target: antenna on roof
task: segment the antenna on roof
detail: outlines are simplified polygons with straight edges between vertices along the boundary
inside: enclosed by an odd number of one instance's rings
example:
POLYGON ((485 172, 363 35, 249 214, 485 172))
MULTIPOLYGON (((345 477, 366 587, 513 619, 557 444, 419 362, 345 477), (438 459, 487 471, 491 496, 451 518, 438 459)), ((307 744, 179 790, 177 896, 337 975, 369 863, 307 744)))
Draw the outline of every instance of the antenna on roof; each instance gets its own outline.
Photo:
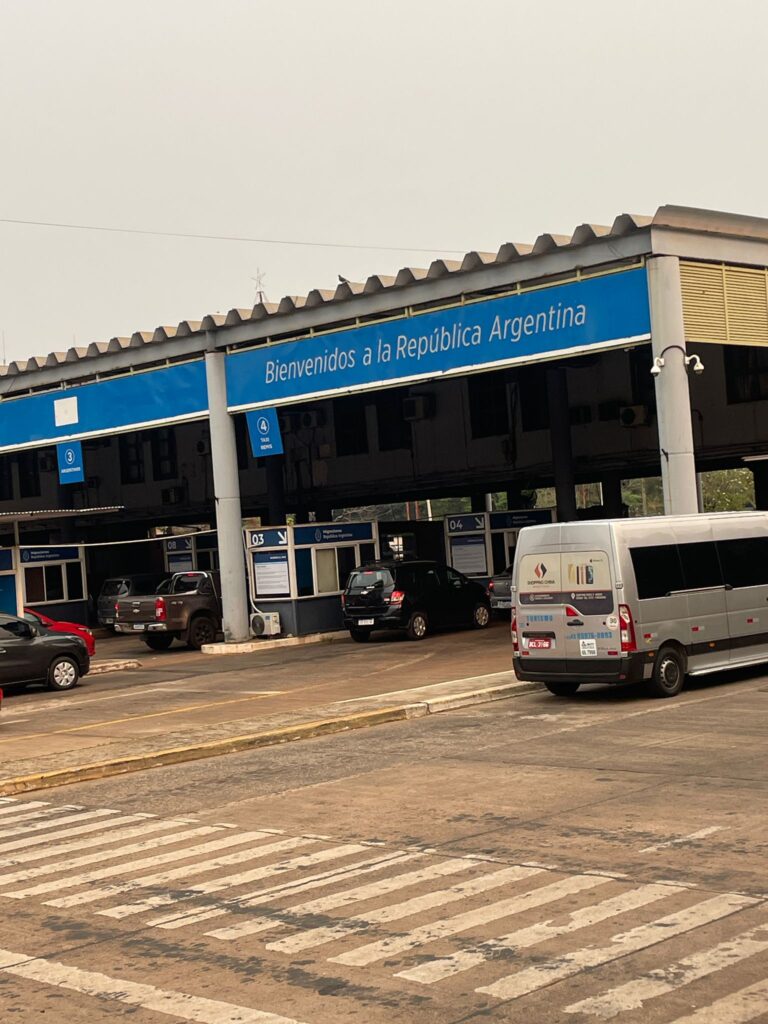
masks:
POLYGON ((255 300, 257 304, 262 303, 266 303, 268 300, 263 286, 266 275, 258 266, 256 269, 256 276, 251 278, 256 284, 256 289, 255 300))

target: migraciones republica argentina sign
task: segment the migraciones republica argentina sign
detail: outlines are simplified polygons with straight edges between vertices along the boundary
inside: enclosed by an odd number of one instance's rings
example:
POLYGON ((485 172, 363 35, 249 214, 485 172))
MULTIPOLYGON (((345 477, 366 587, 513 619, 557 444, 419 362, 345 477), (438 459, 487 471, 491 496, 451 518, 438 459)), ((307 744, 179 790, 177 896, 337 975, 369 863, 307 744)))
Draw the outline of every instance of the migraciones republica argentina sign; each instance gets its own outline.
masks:
POLYGON ((586 280, 336 332, 313 338, 264 346, 244 352, 230 354, 226 365, 229 409, 239 409, 374 387, 382 384, 419 380, 530 361, 538 357, 550 357, 646 339, 650 336, 650 314, 645 268, 641 268, 586 280))

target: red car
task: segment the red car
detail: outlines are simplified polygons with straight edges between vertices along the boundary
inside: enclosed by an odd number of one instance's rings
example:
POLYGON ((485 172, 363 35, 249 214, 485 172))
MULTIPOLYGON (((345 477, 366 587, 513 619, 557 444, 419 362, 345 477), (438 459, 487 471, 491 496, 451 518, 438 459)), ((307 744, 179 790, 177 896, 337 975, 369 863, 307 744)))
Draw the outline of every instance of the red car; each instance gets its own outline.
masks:
POLYGON ((81 638, 85 643, 90 657, 95 656, 95 640, 92 631, 83 625, 71 622, 54 620, 38 610, 25 608, 23 618, 35 625, 40 625, 49 630, 66 634, 73 634, 81 638))

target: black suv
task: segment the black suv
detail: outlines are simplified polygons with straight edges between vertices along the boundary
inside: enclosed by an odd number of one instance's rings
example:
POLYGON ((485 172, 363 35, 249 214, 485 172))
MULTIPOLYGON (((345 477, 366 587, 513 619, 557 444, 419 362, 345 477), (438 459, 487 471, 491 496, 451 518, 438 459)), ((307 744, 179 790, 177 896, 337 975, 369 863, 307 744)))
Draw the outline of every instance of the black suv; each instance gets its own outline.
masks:
POLYGON ((484 629, 490 622, 490 603, 485 589, 481 584, 471 581, 451 567, 431 561, 404 560, 375 562, 360 566, 351 573, 342 598, 345 626, 355 641, 366 643, 375 629, 405 630, 410 639, 419 640, 436 628, 471 626, 484 629))

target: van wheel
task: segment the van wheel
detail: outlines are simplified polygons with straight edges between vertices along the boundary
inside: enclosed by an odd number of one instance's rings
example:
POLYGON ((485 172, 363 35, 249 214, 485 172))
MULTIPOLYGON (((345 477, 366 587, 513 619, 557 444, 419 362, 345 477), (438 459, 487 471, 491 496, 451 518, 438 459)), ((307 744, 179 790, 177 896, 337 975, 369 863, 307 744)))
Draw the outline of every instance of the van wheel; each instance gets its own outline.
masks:
POLYGON ((187 639, 188 646, 195 650, 200 650, 203 645, 214 643, 216 638, 216 628, 215 624, 211 618, 205 615, 201 615, 192 620, 189 627, 187 639))
POLYGON ((143 640, 147 647, 154 651, 164 651, 169 649, 174 639, 172 635, 162 633, 150 634, 144 635, 143 640))
POLYGON ((415 611, 410 617, 406 630, 408 638, 412 640, 422 640, 427 636, 428 630, 428 622, 426 614, 420 611, 415 611))
POLYGON ((472 624, 474 628, 481 629, 488 627, 491 617, 491 613, 489 607, 485 604, 480 602, 474 607, 472 624))
POLYGON ((351 638, 356 642, 363 643, 370 641, 371 637, 371 630, 367 629, 352 628, 349 630, 351 638))
POLYGON ((566 697, 574 695, 578 691, 580 684, 576 682, 547 682, 545 685, 549 692, 558 697, 566 697))
POLYGON ((79 670, 77 664, 72 658, 65 656, 60 656, 51 663, 48 674, 47 684, 49 689, 56 690, 67 690, 73 688, 77 684, 79 676, 79 670))
POLYGON ((686 671, 686 664, 684 656, 674 647, 667 646, 660 649, 655 662, 652 676, 648 684, 651 693, 655 696, 665 698, 677 695, 683 687, 686 671))

